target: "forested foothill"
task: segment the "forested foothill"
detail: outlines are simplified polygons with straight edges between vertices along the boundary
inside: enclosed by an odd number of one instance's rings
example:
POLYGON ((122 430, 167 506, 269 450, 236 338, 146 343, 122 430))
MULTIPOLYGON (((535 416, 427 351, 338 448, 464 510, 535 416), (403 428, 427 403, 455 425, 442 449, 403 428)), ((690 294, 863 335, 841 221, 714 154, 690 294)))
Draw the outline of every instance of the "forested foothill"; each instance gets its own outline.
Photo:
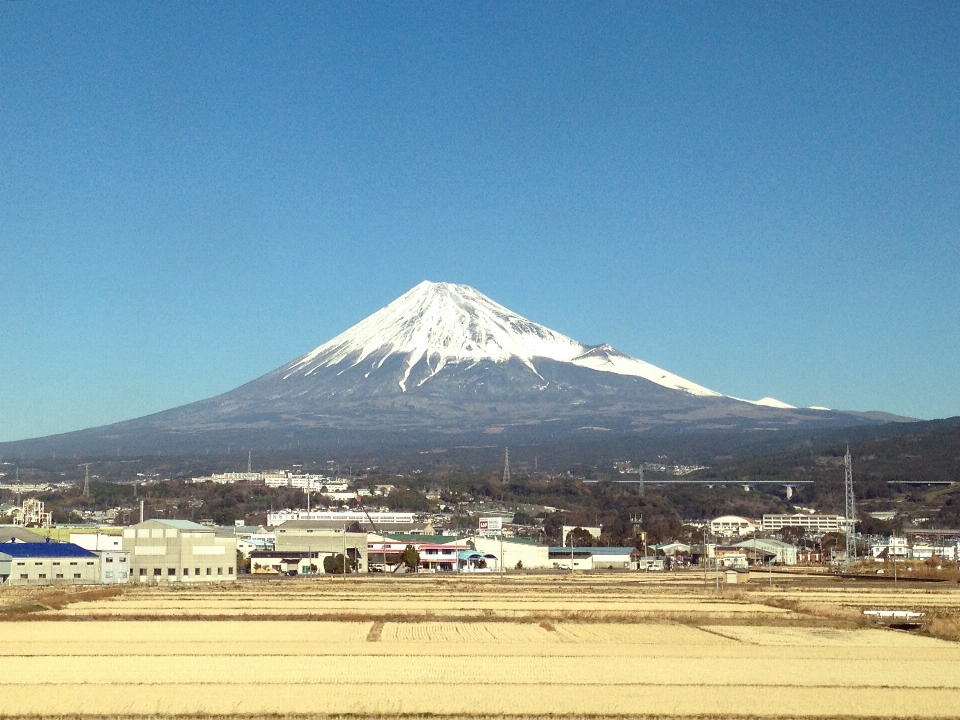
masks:
MULTIPOLYGON (((324 474, 350 480, 353 488, 393 485, 387 497, 367 500, 368 508, 379 507, 434 515, 437 527, 475 529, 478 514, 494 511, 511 512, 522 533, 544 542, 559 542, 561 525, 604 526, 600 544, 634 543, 640 527, 650 543, 675 539, 698 541, 701 531, 684 523, 729 514, 753 517, 808 508, 825 513, 843 513, 843 458, 848 442, 853 458, 855 486, 862 533, 880 535, 903 529, 906 524, 944 528, 960 528, 960 484, 924 485, 960 481, 960 418, 941 421, 860 428, 818 436, 781 434, 776 439, 716 434, 588 438, 575 444, 510 447, 511 476, 503 481, 503 445, 393 453, 352 451, 336 457, 299 448, 296 452, 250 453, 255 469, 324 474), (891 520, 876 520, 868 512, 895 513, 891 520), (644 467, 644 486, 637 484, 639 467, 644 467), (885 426, 888 436, 877 436, 885 426)), ((226 454, 182 457, 4 459, 0 471, 9 485, 18 469, 21 483, 62 483, 50 491, 30 494, 44 501, 57 524, 88 521, 93 513, 117 509, 109 521, 119 524, 137 523, 141 499, 149 517, 169 517, 221 524, 263 523, 269 510, 305 507, 304 492, 290 488, 269 488, 257 483, 191 483, 191 477, 247 470, 247 448, 226 454), (91 464, 91 496, 81 495, 86 462, 91 464)), ((311 494, 312 507, 327 506, 324 495, 311 494)), ((3 489, 0 502, 14 503, 15 492, 3 489)))

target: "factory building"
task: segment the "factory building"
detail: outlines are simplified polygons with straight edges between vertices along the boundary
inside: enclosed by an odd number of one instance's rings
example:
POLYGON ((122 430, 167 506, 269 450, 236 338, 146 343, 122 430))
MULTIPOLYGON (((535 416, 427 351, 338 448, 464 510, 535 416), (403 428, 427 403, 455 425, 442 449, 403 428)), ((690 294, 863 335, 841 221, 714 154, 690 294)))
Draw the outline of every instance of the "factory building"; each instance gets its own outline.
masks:
POLYGON ((99 559, 96 554, 70 543, 38 542, 7 542, 0 545, 0 583, 12 585, 61 585, 96 584, 99 580, 99 559))
POLYGON ((282 553, 289 551, 318 552, 320 572, 323 572, 323 557, 345 554, 357 572, 366 572, 368 568, 368 534, 364 532, 346 532, 327 528, 322 521, 306 520, 292 520, 283 523, 275 528, 275 551, 282 553))
POLYGON ((123 550, 130 553, 130 578, 133 583, 208 582, 234 581, 236 577, 236 537, 218 537, 213 528, 184 520, 152 519, 124 529, 123 534, 123 550))

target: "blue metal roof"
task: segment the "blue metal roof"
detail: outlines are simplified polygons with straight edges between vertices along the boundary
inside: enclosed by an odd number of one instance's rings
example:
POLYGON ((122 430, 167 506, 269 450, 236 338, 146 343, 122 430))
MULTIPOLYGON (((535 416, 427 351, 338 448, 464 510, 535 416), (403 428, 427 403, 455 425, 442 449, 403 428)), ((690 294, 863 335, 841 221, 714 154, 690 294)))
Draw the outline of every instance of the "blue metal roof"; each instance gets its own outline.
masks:
POLYGON ((45 542, 41 543, 17 543, 10 542, 0 544, 0 554, 5 554, 13 558, 26 558, 33 557, 40 558, 59 557, 96 558, 96 554, 72 543, 45 542))
POLYGON ((587 553, 591 555, 629 555, 636 549, 632 547, 585 547, 551 546, 548 551, 554 554, 565 553, 569 554, 572 550, 575 553, 587 553))

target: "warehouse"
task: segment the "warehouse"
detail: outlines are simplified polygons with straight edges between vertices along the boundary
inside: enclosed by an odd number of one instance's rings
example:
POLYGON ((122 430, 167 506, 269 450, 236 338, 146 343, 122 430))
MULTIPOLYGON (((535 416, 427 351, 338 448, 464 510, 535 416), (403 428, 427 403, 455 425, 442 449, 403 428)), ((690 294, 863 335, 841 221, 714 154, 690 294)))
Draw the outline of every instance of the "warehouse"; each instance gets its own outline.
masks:
POLYGON ((130 553, 130 580, 135 583, 204 582, 234 581, 236 572, 236 539, 232 537, 217 537, 213 528, 184 520, 152 519, 124 529, 123 534, 123 551, 130 553))
POLYGON ((346 554, 352 568, 359 572, 366 572, 368 568, 368 535, 365 531, 358 533, 327 529, 319 521, 305 520, 292 520, 279 525, 275 530, 275 550, 279 552, 295 551, 318 552, 320 561, 320 572, 323 572, 323 557, 346 554))
POLYGON ((12 585, 50 585, 95 584, 99 581, 99 559, 96 554, 69 543, 39 542, 10 542, 0 544, 0 583, 12 585))

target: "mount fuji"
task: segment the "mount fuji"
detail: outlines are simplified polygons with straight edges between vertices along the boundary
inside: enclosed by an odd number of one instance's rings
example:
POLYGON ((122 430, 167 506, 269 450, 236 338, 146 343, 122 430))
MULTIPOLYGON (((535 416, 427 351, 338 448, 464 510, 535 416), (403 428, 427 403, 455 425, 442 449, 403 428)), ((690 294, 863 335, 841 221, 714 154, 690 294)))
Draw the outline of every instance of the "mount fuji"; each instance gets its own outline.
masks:
POLYGON ((881 413, 836 412, 821 408, 799 409, 768 397, 755 402, 729 397, 604 345, 588 346, 516 314, 467 285, 423 282, 343 333, 280 368, 222 395, 141 418, 93 429, 0 445, 0 452, 105 452, 124 447, 128 452, 189 451, 234 443, 266 448, 304 440, 313 445, 391 443, 455 443, 506 435, 512 443, 607 431, 632 432, 671 427, 682 429, 777 429, 794 426, 837 427, 896 419, 881 413))

